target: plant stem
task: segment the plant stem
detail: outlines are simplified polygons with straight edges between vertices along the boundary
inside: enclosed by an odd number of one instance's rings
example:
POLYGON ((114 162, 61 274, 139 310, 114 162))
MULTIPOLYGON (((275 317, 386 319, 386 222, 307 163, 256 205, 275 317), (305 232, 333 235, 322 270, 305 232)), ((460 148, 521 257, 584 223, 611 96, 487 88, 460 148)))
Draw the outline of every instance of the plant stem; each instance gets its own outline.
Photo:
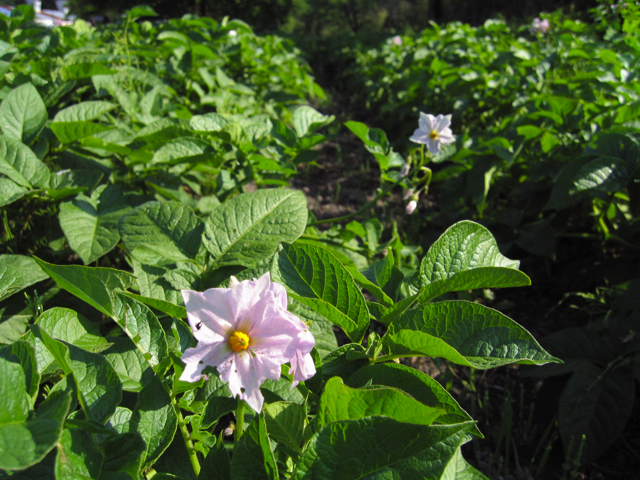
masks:
POLYGON ((236 413, 236 426, 234 432, 234 446, 237 446, 239 440, 242 435, 244 427, 244 417, 245 403, 242 399, 238 399, 238 405, 236 413))
POLYGON ((171 394, 171 401, 177 416, 178 424, 181 433, 183 437, 192 466, 197 478, 199 476, 201 469, 197 455, 192 442, 190 438, 190 434, 188 430, 184 419, 181 412, 180 408, 177 403, 175 397, 171 394))

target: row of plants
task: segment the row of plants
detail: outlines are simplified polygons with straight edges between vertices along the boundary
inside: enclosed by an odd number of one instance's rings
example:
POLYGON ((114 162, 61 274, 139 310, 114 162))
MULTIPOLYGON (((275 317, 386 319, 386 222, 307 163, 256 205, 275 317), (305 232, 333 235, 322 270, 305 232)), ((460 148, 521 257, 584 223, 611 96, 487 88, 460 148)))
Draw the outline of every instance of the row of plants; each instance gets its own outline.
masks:
MULTIPOLYGON (((638 255, 638 191, 640 151, 639 43, 637 34, 638 8, 633 2, 615 5, 602 2, 592 25, 569 19, 560 12, 546 15, 531 25, 511 28, 501 21, 489 21, 477 28, 457 23, 431 27, 418 36, 375 37, 355 36, 332 39, 330 46, 306 45, 310 52, 339 52, 332 60, 326 58, 320 73, 337 75, 332 93, 371 124, 386 130, 400 152, 411 151, 410 137, 420 111, 449 113, 457 139, 433 158, 432 173, 409 176, 401 183, 419 209, 402 234, 416 244, 427 247, 435 234, 462 220, 476 220, 494 232, 502 251, 526 256, 538 283, 568 286, 566 291, 539 290, 559 301, 574 294, 590 300, 580 307, 589 313, 586 324, 555 332, 540 342, 566 363, 524 372, 529 376, 561 377, 563 388, 557 404, 557 424, 569 465, 596 460, 622 434, 633 409, 638 369, 637 311, 631 299, 635 295, 638 255), (610 264, 611 268, 596 270, 591 264, 610 264), (583 278, 585 273, 603 274, 603 278, 583 278), (425 197, 431 182, 431 203, 425 197), (558 276, 573 276, 558 282, 558 276)), ((415 149, 407 158, 412 167, 424 168, 415 149)), ((416 207, 408 203, 408 213, 416 207)))
MULTIPOLYGON (((22 6, 0 21, 3 77, 0 110, 0 205, 3 222, 0 288, 0 478, 184 479, 209 478, 483 478, 461 455, 461 445, 483 434, 446 388, 420 371, 393 361, 405 357, 436 357, 479 370, 516 363, 538 365, 561 361, 545 351, 527 331, 504 314, 480 304, 446 297, 451 293, 473 289, 525 286, 531 282, 516 262, 502 255, 492 234, 479 223, 464 221, 451 226, 425 253, 403 244, 397 231, 385 243, 384 225, 377 218, 320 231, 302 193, 287 187, 300 166, 314 161, 325 135, 317 132, 334 120, 306 104, 322 93, 293 44, 276 36, 258 37, 243 22, 218 22, 189 16, 156 24, 136 19, 155 15, 149 7, 136 7, 117 24, 96 30, 82 22, 49 30, 33 24, 33 8, 22 6)), ((381 165, 380 189, 372 194, 375 202, 425 169, 430 158, 424 150, 409 162, 391 148, 385 133, 357 122, 347 123, 381 165)))

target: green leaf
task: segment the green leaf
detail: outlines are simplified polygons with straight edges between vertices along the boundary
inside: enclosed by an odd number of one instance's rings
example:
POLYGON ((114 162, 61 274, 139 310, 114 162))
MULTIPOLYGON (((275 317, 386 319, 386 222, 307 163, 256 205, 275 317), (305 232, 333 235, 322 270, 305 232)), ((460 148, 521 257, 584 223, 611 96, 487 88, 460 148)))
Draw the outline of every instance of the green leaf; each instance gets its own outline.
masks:
POLYGON ((385 307, 389 307, 393 305, 393 300, 387 296, 387 294, 377 285, 369 280, 367 277, 354 267, 346 266, 347 269, 351 275, 358 286, 367 290, 376 297, 377 300, 385 307))
MULTIPOLYGON (((359 370, 348 379, 348 385, 355 388, 361 388, 368 384, 390 386, 407 393, 416 400, 427 406, 443 410, 447 412, 437 418, 436 423, 449 425, 466 422, 473 420, 469 414, 462 409, 458 403, 444 387, 438 382, 423 372, 404 365, 393 363, 386 363, 367 366, 359 370)), ((477 426, 471 428, 470 433, 482 438, 483 437, 477 426)))
POLYGON ((213 211, 206 221, 203 243, 207 250, 212 254, 217 266, 230 265, 252 266, 270 257, 276 250, 279 242, 292 242, 303 233, 307 220, 306 198, 301 192, 287 189, 265 189, 240 195, 224 203, 213 211))
POLYGON ((84 101, 86 102, 77 103, 59 111, 53 119, 53 123, 60 122, 87 122, 98 118, 117 107, 117 104, 103 101, 84 101))
POLYGON ((433 244, 421 262, 419 274, 419 283, 420 291, 417 302, 425 302, 447 292, 481 288, 513 287, 530 285, 530 279, 523 273, 518 270, 519 262, 508 259, 500 254, 495 239, 485 227, 470 221, 463 221, 452 226, 433 244))
POLYGON ((203 227, 202 223, 191 208, 179 202, 171 201, 167 202, 150 202, 143 204, 121 218, 119 224, 119 231, 126 248, 140 262, 150 264, 166 264, 178 261, 187 261, 195 259, 200 246, 203 227))
POLYGON ((84 62, 65 66, 61 68, 60 73, 64 80, 73 80, 89 78, 95 75, 108 75, 117 73, 117 70, 110 69, 103 63, 84 62))
POLYGON ((353 341, 358 342, 362 339, 369 324, 369 315, 365 299, 347 270, 333 255, 326 250, 310 245, 285 245, 273 265, 274 280, 282 282, 292 293, 294 298, 309 307, 328 320, 342 328, 353 341))
POLYGON ((488 478, 469 464, 466 461, 462 455, 460 447, 456 451, 456 452, 449 462, 442 477, 443 479, 450 480, 489 480, 488 478))
POLYGON ((234 480, 277 480, 279 476, 275 457, 271 448, 267 433, 266 421, 263 414, 255 416, 251 424, 247 427, 235 448, 230 470, 231 476, 234 480))
POLYGON ((600 157, 587 163, 578 171, 573 180, 573 186, 569 193, 572 195, 582 192, 587 192, 602 193, 606 194, 618 192, 627 186, 636 168, 635 164, 630 165, 625 159, 613 157, 600 157))
POLYGON ((309 329, 312 333, 315 339, 315 348, 322 358, 323 358, 338 348, 337 340, 332 328, 332 324, 322 316, 304 304, 294 300, 288 304, 288 311, 296 315, 309 325, 309 329))
POLYGON ((87 121, 78 121, 76 122, 58 122, 50 124, 51 131, 53 132, 62 144, 68 144, 80 139, 86 138, 95 134, 110 130, 114 128, 113 126, 107 126, 87 121))
POLYGON ((341 377, 332 377, 326 384, 320 400, 320 404, 316 419, 319 428, 329 423, 381 415, 406 423, 425 425, 430 425, 440 416, 446 413, 445 410, 428 406, 423 404, 400 391, 393 388, 379 386, 360 389, 354 389, 344 385, 341 377))
POLYGON ((30 191, 26 188, 19 185, 11 180, 7 178, 0 178, 0 207, 3 207, 12 203, 16 201, 21 198, 30 191))
POLYGON ((210 113, 203 115, 194 115, 190 120, 189 125, 192 130, 200 132, 217 132, 222 131, 222 128, 229 122, 222 116, 216 113, 210 113))
POLYGON ((2 380, 0 383, 0 394, 3 400, 0 404, 0 425, 10 424, 16 422, 23 422, 29 417, 30 398, 27 392, 26 379, 24 371, 17 357, 13 357, 10 355, 0 355, 0 377, 2 380))
POLYGON ((107 337, 107 341, 112 344, 103 354, 109 361, 118 375, 125 391, 139 392, 153 377, 154 373, 151 367, 140 351, 130 339, 126 337, 107 337))
POLYGON ((147 444, 146 454, 144 462, 145 466, 152 466, 171 443, 177 430, 177 416, 169 395, 162 385, 161 380, 156 376, 138 393, 138 402, 131 418, 131 430, 139 433, 147 444))
POLYGON ((0 136, 0 173, 6 176, 20 186, 30 189, 34 187, 47 188, 49 184, 50 172, 46 165, 38 159, 31 149, 22 143, 12 139, 0 136))
POLYGON ((58 445, 58 449, 55 466, 55 474, 57 479, 90 480, 100 478, 101 468, 104 457, 102 452, 89 435, 82 430, 78 429, 65 429, 62 434, 58 445))
POLYGON ((97 268, 71 265, 65 266, 50 264, 34 257, 42 269, 46 273, 61 287, 94 307, 107 316, 113 316, 112 298, 111 294, 116 289, 126 290, 135 280, 134 276, 123 271, 107 268, 97 268))
POLYGON ((0 255, 0 301, 22 290, 27 287, 43 280, 48 277, 31 257, 20 255, 6 255, 0 255))
POLYGON ((164 145, 154 153, 152 164, 172 164, 194 162, 200 158, 204 158, 203 155, 210 145, 195 138, 186 137, 176 139, 171 142, 164 145))
POLYGON ((148 16, 158 16, 158 14, 150 7, 146 5, 140 5, 133 8, 126 12, 126 14, 130 21, 134 21, 141 17, 148 16))
POLYGON ((51 391, 51 393, 40 405, 35 416, 25 421, 0 424, 0 469, 11 470, 22 470, 41 461, 49 451, 53 449, 59 440, 63 429, 63 423, 69 411, 71 400, 71 391, 51 391))
POLYGON ((90 191, 94 189, 102 178, 104 173, 98 170, 64 170, 53 173, 50 178, 50 182, 49 186, 46 190, 47 195, 56 200, 62 199, 82 192, 86 190, 90 191))
POLYGON ((295 110, 293 118, 293 123, 297 136, 301 138, 308 134, 312 133, 318 129, 331 123, 336 118, 333 116, 327 116, 320 113, 310 106, 302 106, 295 110))
POLYGON ((78 399, 87 417, 100 423, 105 423, 113 413, 122 399, 122 385, 115 370, 104 356, 86 351, 73 345, 64 343, 53 338, 43 329, 38 325, 33 325, 32 330, 35 336, 43 342, 63 370, 66 375, 73 375, 77 389, 78 399))
POLYGON ((369 281, 383 289, 383 292, 392 299, 396 298, 398 289, 404 278, 402 273, 394 264, 393 255, 393 251, 389 250, 387 255, 382 259, 374 261, 370 267, 361 272, 369 281))
POLYGON ((199 476, 199 479, 206 480, 231 480, 230 471, 230 462, 229 455, 221 441, 215 446, 211 448, 202 465, 202 469, 199 476))
POLYGON ((304 406, 296 403, 282 402, 276 402, 264 405, 264 416, 269 434, 269 437, 291 449, 297 453, 301 454, 300 446, 304 437, 304 429, 306 422, 306 410, 304 406))
POLYGON ((176 305, 173 303, 160 299, 147 297, 127 292, 121 292, 121 295, 125 295, 137 301, 155 309, 171 317, 178 318, 187 318, 187 312, 185 307, 180 305, 176 305))
POLYGON ((94 190, 90 198, 80 194, 71 202, 65 202, 61 204, 59 213, 60 225, 71 247, 80 257, 86 265, 93 262, 114 248, 120 238, 117 228, 118 222, 121 216, 131 209, 127 203, 122 189, 114 185, 103 185, 94 190))
MULTIPOLYGON (((53 337, 88 351, 99 352, 108 348, 109 344, 100 333, 100 329, 98 324, 90 321, 79 313, 69 309, 57 307, 46 311, 37 319, 36 323, 53 337)), ((27 338, 33 341, 37 363, 38 372, 42 373, 48 370, 55 361, 54 357, 45 346, 41 340, 28 334, 27 338)))
POLYGON ((204 428, 208 428, 218 421, 222 417, 227 414, 235 411, 237 407, 237 400, 228 396, 210 396, 202 418, 201 427, 204 428))
POLYGON ((594 461, 622 434, 634 404, 635 378, 629 370, 617 369, 606 372, 592 364, 583 364, 582 368, 573 374, 563 390, 558 406, 558 423, 565 451, 566 458, 575 458, 583 463, 594 461), (578 456, 583 434, 586 438, 581 457, 578 456))
MULTIPOLYGON (((180 292, 175 289, 163 276, 167 273, 167 269, 161 267, 146 265, 139 262, 134 259, 133 264, 134 272, 137 277, 137 283, 141 294, 148 298, 158 299, 176 305, 183 302, 180 292)), ((139 299, 143 303, 148 304, 148 303, 139 299)), ((148 305, 155 308, 153 305, 148 305)))
POLYGON ((472 426, 471 422, 452 425, 424 425, 404 423, 388 417, 373 416, 354 420, 345 420, 326 424, 310 441, 303 456, 298 463, 293 478, 297 480, 310 479, 359 480, 372 478, 390 480, 399 478, 413 480, 428 478, 440 478, 447 464, 464 438, 464 432, 472 426))
POLYGON ((47 111, 44 103, 36 88, 30 83, 26 83, 8 92, 0 107, 0 125, 5 136, 14 140, 20 141, 26 144, 31 144, 37 135, 45 125, 48 119, 47 111))
POLYGON ((114 299, 114 317, 118 323, 140 351, 149 364, 153 367, 157 366, 160 362, 168 356, 168 349, 166 337, 164 331, 157 318, 147 306, 139 302, 128 296, 116 293, 114 299))
POLYGON ((501 313, 482 305, 463 301, 447 301, 427 304, 407 311, 390 325, 387 333, 383 338, 383 343, 391 355, 404 356, 424 355, 434 357, 442 357, 458 364, 483 369, 514 363, 531 364, 539 365, 560 360, 548 354, 528 332, 515 322, 501 313))
MULTIPOLYGON (((10 345, 0 347, 0 357, 13 363, 17 363, 21 366, 25 382, 25 392, 30 397, 29 408, 33 408, 37 396, 39 392, 40 376, 38 372, 35 351, 31 344, 24 341, 17 341, 10 345)), ((20 402, 21 395, 17 397, 20 402)), ((7 398, 5 395, 0 398, 7 398)), ((9 370, 14 367, 9 366, 9 370)), ((9 374, 5 377, 9 379, 9 374)), ((0 389, 4 388, 2 385, 0 389)))
POLYGON ((102 473, 98 480, 119 480, 140 479, 139 474, 142 464, 146 446, 144 441, 138 433, 124 433, 120 435, 110 437, 103 441, 102 446, 105 455, 102 467, 102 473), (119 475, 120 472, 127 475, 119 475))

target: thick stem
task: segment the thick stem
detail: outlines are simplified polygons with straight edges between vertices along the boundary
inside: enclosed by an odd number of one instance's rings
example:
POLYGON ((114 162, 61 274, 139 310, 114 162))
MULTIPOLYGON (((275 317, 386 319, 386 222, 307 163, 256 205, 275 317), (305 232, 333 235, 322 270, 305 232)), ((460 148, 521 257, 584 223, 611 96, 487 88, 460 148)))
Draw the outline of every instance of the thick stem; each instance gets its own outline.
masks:
POLYGON ((178 424, 179 429, 183 437, 192 466, 197 478, 199 476, 201 469, 197 455, 190 437, 190 434, 188 430, 184 419, 181 412, 180 408, 177 403, 175 398, 171 395, 171 401, 177 416, 178 424))
POLYGON ((244 427, 244 417, 245 403, 242 399, 238 399, 238 405, 236 413, 236 426, 234 432, 234 446, 237 446, 239 440, 243 433, 244 427))

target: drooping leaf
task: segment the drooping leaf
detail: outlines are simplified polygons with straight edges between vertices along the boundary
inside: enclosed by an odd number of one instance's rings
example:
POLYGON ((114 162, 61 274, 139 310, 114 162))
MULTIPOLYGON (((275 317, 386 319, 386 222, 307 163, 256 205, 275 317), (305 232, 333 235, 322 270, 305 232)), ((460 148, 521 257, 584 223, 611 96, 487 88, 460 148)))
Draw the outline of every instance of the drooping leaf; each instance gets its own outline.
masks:
POLYGON ((86 302, 108 316, 113 316, 112 297, 112 292, 116 289, 126 290, 135 280, 134 276, 123 271, 107 268, 96 268, 71 265, 65 266, 50 264, 34 257, 39 266, 62 288, 86 302))
POLYGON ((326 250, 310 245, 285 244, 272 268, 274 280, 282 282, 292 293, 295 299, 306 305, 331 322, 341 327, 353 341, 360 341, 369 325, 369 315, 365 299, 347 270, 333 255, 326 250))
POLYGON ((292 242, 303 233, 307 220, 307 212, 306 199, 301 192, 284 189, 264 189, 240 195, 224 203, 213 211, 205 223, 205 232, 203 238, 203 244, 212 255, 216 265, 238 265, 251 266, 265 260, 275 252, 279 242, 292 242))
POLYGON ((173 263, 177 261, 187 261, 195 259, 200 246, 203 227, 202 223, 196 216, 193 209, 179 202, 172 201, 168 202, 148 202, 135 209, 121 218, 119 224, 119 231, 126 248, 136 259, 143 263, 159 265, 173 263))
POLYGON ((0 301, 22 290, 27 287, 45 279, 48 277, 31 257, 20 255, 0 255, 0 301))
POLYGON ((445 358, 455 363, 481 369, 485 369, 512 363, 535 364, 543 364, 560 360, 548 354, 528 332, 514 321, 497 311, 476 303, 461 301, 447 301, 423 305, 407 311, 390 325, 387 333, 383 338, 383 343, 391 355, 401 356, 422 355, 445 358))

